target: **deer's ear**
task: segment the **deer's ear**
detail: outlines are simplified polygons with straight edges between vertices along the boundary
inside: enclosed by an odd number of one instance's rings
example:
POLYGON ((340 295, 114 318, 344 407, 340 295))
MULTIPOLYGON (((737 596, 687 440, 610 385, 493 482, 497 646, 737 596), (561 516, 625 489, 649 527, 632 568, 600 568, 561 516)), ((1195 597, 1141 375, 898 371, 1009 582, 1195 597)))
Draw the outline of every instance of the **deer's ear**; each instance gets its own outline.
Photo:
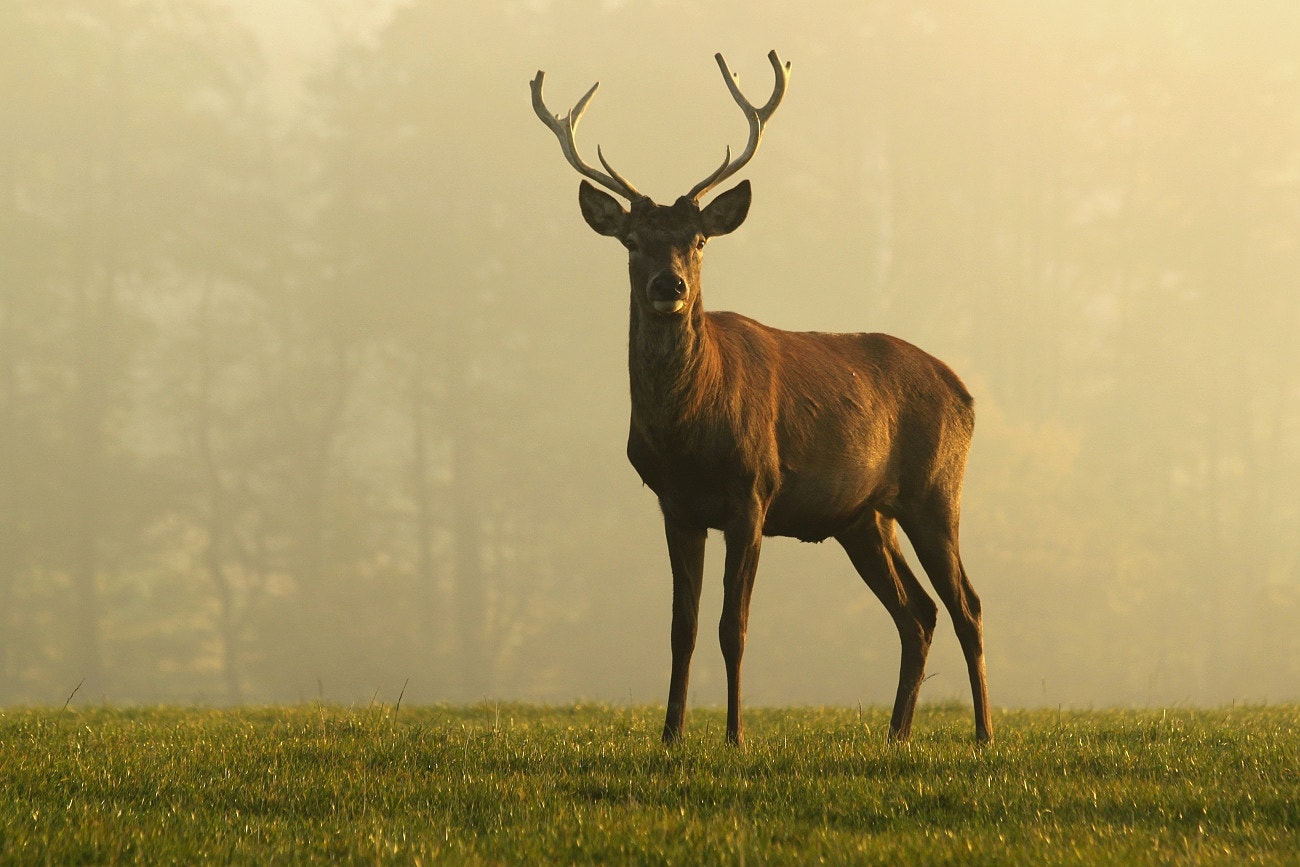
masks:
POLYGON ((749 180, 744 180, 735 187, 719 195, 701 211, 704 234, 708 237, 724 235, 732 232, 742 224, 747 215, 751 202, 751 188, 749 180))
POLYGON ((599 234, 607 236, 619 236, 623 231, 628 213, 615 198, 603 192, 584 180, 580 183, 579 202, 583 216, 589 226, 599 234))

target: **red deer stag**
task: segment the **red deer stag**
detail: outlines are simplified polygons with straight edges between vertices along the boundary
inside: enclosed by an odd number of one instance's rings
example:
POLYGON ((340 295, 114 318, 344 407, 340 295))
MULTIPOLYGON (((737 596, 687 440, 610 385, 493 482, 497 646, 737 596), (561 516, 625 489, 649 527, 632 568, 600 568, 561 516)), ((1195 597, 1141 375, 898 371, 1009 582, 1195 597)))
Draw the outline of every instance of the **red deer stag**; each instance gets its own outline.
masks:
POLYGON ((912 573, 900 548, 896 528, 901 525, 954 623, 969 672, 977 739, 991 739, 979 600, 962 566, 958 544, 960 492, 974 423, 973 399, 950 367, 909 343, 884 334, 797 333, 778 330, 732 312, 705 312, 701 297, 701 263, 706 240, 738 229, 752 201, 747 179, 701 208, 701 197, 749 163, 787 87, 790 68, 770 52, 776 87, 767 103, 757 108, 742 95, 721 54, 715 56, 729 90, 749 122, 748 144, 734 161, 729 148, 721 166, 670 206, 655 204, 615 171, 597 149, 604 172, 579 157, 574 131, 597 86, 593 86, 567 115, 552 115, 542 100, 543 71, 531 83, 534 110, 558 138, 566 159, 579 173, 630 202, 630 210, 583 180, 578 200, 585 220, 599 234, 616 238, 628 249, 631 290, 629 353, 631 412, 627 457, 657 496, 663 515, 673 583, 670 684, 663 740, 671 743, 683 735, 690 659, 695 645, 707 530, 720 529, 725 539, 724 599, 719 631, 728 687, 727 740, 742 743, 740 674, 751 594, 763 536, 786 536, 808 541, 836 538, 863 579, 891 614, 901 639, 900 676, 888 735, 894 741, 908 738, 938 609, 912 573))

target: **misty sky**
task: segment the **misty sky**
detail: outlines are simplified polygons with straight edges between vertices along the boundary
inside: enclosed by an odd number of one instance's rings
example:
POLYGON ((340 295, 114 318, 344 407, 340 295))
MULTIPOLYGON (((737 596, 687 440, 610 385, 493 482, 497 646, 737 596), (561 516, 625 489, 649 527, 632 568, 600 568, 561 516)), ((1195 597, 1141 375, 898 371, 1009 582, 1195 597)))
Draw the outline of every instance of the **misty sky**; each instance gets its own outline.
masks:
MULTIPOLYGON (((749 168, 755 201, 744 227, 708 247, 703 301, 783 328, 896 333, 950 363, 977 397, 977 422, 963 511, 963 558, 982 599, 993 705, 1203 704, 1300 699, 1300 344, 1300 13, 1293 3, 825 3, 529 0, 486 3, 227 0, 183 6, 25 0, 9 13, 0 181, 12 190, 0 215, 0 611, 0 702, 59 703, 85 677, 85 697, 127 701, 336 701, 520 699, 661 702, 667 690, 670 581, 656 504, 626 461, 628 293, 624 250, 581 221, 575 174, 530 106, 528 82, 543 68, 547 105, 559 113, 600 80, 577 137, 658 201, 672 201, 744 143, 746 127, 712 60, 720 50, 754 102, 771 92, 770 49, 794 66, 789 90, 749 168)), ((897 671, 897 634, 837 546, 768 540, 757 578, 745 667, 749 703, 889 703, 897 671)), ((720 703, 724 678, 712 627, 721 602, 721 537, 711 539, 691 700, 720 703)), ((922 700, 969 700, 956 639, 942 614, 922 700)))

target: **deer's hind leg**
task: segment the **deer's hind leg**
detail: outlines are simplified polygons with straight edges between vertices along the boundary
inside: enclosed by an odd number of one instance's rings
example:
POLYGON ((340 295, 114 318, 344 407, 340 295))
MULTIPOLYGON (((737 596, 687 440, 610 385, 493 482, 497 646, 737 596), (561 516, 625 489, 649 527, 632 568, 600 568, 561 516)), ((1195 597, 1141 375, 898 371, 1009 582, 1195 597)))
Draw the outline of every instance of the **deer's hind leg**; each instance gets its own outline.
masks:
POLYGON ((847 553, 860 576, 887 609, 898 630, 901 646, 899 681, 890 726, 889 737, 891 741, 905 741, 909 736, 925 665, 936 622, 937 607, 912 573, 899 547, 895 521, 873 510, 836 537, 847 553))
POLYGON ((971 687, 977 740, 984 742, 991 741, 992 732, 982 634, 982 605, 965 571, 959 552, 957 510, 944 502, 939 502, 918 516, 904 517, 903 527, 925 571, 951 618, 965 658, 971 687))

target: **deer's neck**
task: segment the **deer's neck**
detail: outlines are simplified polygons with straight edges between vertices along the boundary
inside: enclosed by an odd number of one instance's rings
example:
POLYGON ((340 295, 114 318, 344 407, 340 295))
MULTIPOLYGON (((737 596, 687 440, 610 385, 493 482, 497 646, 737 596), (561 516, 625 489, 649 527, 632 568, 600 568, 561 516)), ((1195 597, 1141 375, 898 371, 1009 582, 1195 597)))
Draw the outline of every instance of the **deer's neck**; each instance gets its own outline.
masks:
POLYGON ((689 422, 714 402, 721 380, 721 361, 708 318, 698 301, 684 317, 655 316, 644 312, 634 303, 632 307, 629 343, 629 367, 633 421, 649 431, 666 431, 689 422))

